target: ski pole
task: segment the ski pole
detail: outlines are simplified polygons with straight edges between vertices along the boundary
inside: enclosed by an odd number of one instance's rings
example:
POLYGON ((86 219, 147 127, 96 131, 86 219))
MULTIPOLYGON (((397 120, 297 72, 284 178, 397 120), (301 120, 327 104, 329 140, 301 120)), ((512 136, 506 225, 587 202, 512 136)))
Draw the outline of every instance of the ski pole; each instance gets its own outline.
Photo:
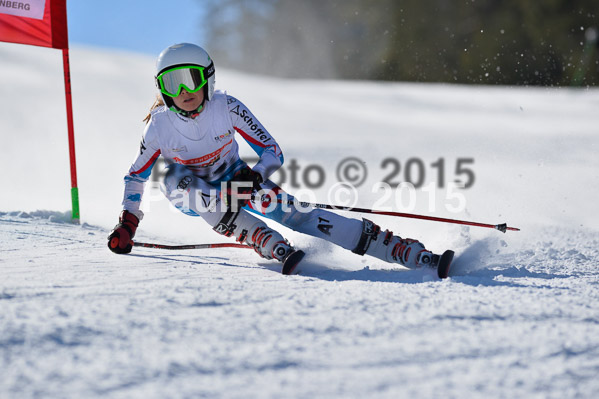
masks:
POLYGON ((178 250, 193 249, 200 249, 223 248, 252 248, 249 246, 244 244, 232 243, 223 243, 201 244, 174 245, 168 245, 152 243, 137 242, 133 242, 133 246, 140 247, 152 248, 157 249, 178 250))
POLYGON ((466 225, 479 227, 492 228, 500 231, 504 233, 508 230, 513 231, 520 231, 520 228, 508 227, 506 223, 498 224, 490 224, 475 222, 452 219, 422 215, 389 211, 381 211, 364 208, 354 207, 346 207, 342 206, 316 203, 312 203, 288 199, 289 200, 278 199, 277 203, 285 203, 288 205, 298 205, 302 207, 309 207, 332 210, 338 210, 342 211, 363 213, 401 217, 449 223, 466 225))

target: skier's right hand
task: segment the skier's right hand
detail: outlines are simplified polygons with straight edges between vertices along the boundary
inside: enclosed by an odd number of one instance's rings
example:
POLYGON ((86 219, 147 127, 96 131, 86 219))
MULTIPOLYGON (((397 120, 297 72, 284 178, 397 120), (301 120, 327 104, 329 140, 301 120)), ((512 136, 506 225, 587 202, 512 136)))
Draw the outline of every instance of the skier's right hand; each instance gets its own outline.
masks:
POLYGON ((108 246, 111 251, 118 254, 126 254, 131 252, 132 246, 132 239, 134 236, 140 220, 133 214, 123 209, 119 217, 119 222, 113 229, 108 237, 108 246))

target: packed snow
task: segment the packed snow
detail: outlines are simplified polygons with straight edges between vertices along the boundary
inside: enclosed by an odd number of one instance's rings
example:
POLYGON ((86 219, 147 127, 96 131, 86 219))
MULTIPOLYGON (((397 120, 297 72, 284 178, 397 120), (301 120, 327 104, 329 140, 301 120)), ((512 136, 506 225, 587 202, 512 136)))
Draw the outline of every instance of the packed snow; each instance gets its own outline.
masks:
MULTIPOLYGON (((456 250, 451 277, 441 281, 429 270, 411 270, 354 254, 280 227, 282 233, 308 253, 298 276, 283 276, 277 263, 261 259, 249 248, 175 251, 137 248, 129 255, 115 255, 106 248, 106 238, 121 209, 123 177, 137 152, 145 115, 154 98, 152 57, 88 48, 70 49, 81 218, 80 225, 70 223, 70 184, 61 56, 59 51, 1 43, 0 68, 4 75, 0 113, 2 189, 0 200, 0 398, 62 397, 67 398, 393 398, 404 397, 591 398, 599 396, 599 223, 595 201, 599 194, 599 89, 460 86, 435 84, 282 80, 217 69, 217 86, 243 100, 277 139, 287 159, 282 172, 275 176, 289 192, 315 202, 342 202, 352 194, 338 188, 339 165, 350 158, 359 160, 345 171, 350 179, 365 169, 368 173, 356 190, 355 205, 494 224, 506 222, 522 231, 502 233, 497 230, 402 218, 344 213, 347 217, 366 217, 403 236, 418 238, 432 251, 456 250), (394 183, 410 180, 420 187, 376 187, 383 180, 394 183), (469 188, 455 188, 454 180, 469 184, 469 188)), ((168 244, 227 242, 198 219, 181 214, 168 204, 153 182, 146 190, 145 216, 135 239, 168 244)), ((250 159, 252 150, 244 146, 241 153, 250 159)))

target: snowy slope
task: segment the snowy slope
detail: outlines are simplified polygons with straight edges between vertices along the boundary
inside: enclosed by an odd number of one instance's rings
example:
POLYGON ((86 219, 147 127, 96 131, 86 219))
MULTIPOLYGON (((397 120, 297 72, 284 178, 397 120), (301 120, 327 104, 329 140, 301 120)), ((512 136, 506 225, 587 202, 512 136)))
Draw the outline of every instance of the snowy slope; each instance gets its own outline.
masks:
MULTIPOLYGON (((2 246, 0 302, 1 397, 206 397, 269 398, 292 397, 390 398, 403 397, 595 397, 599 389, 596 377, 599 367, 599 294, 597 288, 598 233, 546 229, 522 249, 509 251, 488 261, 485 268, 467 271, 483 264, 471 259, 448 281, 439 282, 423 272, 373 270, 343 271, 314 266, 303 275, 290 278, 281 275, 275 265, 244 255, 243 250, 175 253, 141 250, 128 257, 116 257, 105 249, 105 229, 49 222, 45 219, 2 215, 0 221, 2 246)), ((479 242, 473 249, 476 255, 495 251, 494 242, 479 242)))
MULTIPOLYGON (((69 182, 60 54, 50 50, 3 44, 0 48, 0 70, 12 77, 2 85, 0 170, 4 188, 0 197, 0 398, 25 397, 298 397, 380 398, 413 397, 596 397, 599 393, 599 342, 598 267, 599 222, 593 201, 599 194, 596 153, 599 148, 599 90, 467 87, 438 85, 278 80, 217 70, 217 85, 243 100, 279 140, 289 164, 294 158, 303 170, 316 163, 327 173, 313 200, 328 202, 328 189, 336 183, 335 171, 342 158, 358 157, 368 169, 367 181, 358 189, 358 206, 398 209, 397 200, 371 188, 393 170, 381 166, 381 159, 396 158, 403 168, 410 157, 423 161, 427 183, 437 188, 437 170, 429 165, 443 158, 446 185, 433 191, 417 190, 413 212, 493 223, 507 222, 523 231, 506 233, 409 219, 372 218, 384 227, 417 238, 433 250, 456 249, 458 258, 451 279, 439 281, 428 271, 408 271, 338 250, 324 243, 280 229, 309 254, 301 276, 283 277, 278 266, 242 249, 170 252, 141 249, 126 257, 108 252, 105 239, 119 212, 123 177, 136 151, 143 126, 141 121, 154 96, 151 78, 153 61, 145 56, 73 48, 71 60, 82 226, 68 224, 69 182), (456 159, 473 159, 474 186, 459 192, 464 195, 465 209, 451 213, 448 186, 456 177, 456 159)), ((139 229, 139 239, 172 243, 195 243, 224 241, 196 220, 171 210, 157 190, 148 187, 146 216, 139 229)), ((283 186, 293 193, 308 191, 304 180, 294 188, 289 177, 283 186)))

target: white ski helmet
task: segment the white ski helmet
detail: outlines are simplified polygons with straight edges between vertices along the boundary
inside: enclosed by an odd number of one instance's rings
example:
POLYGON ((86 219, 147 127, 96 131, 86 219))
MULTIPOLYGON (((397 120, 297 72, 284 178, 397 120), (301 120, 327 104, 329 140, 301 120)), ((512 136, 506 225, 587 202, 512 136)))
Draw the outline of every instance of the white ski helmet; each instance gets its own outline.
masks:
MULTIPOLYGON (((215 82, 215 71, 213 62, 208 53, 202 48, 194 44, 188 43, 179 43, 171 46, 162 51, 156 62, 156 84, 166 105, 174 111, 189 116, 186 111, 181 110, 175 106, 171 95, 165 94, 161 75, 165 72, 171 69, 176 69, 179 67, 194 66, 198 67, 202 74, 204 97, 204 101, 209 100, 213 97, 215 82)), ((203 102, 197 111, 198 113, 203 106, 203 102)), ((176 86, 180 90, 179 82, 176 82, 176 86)))

